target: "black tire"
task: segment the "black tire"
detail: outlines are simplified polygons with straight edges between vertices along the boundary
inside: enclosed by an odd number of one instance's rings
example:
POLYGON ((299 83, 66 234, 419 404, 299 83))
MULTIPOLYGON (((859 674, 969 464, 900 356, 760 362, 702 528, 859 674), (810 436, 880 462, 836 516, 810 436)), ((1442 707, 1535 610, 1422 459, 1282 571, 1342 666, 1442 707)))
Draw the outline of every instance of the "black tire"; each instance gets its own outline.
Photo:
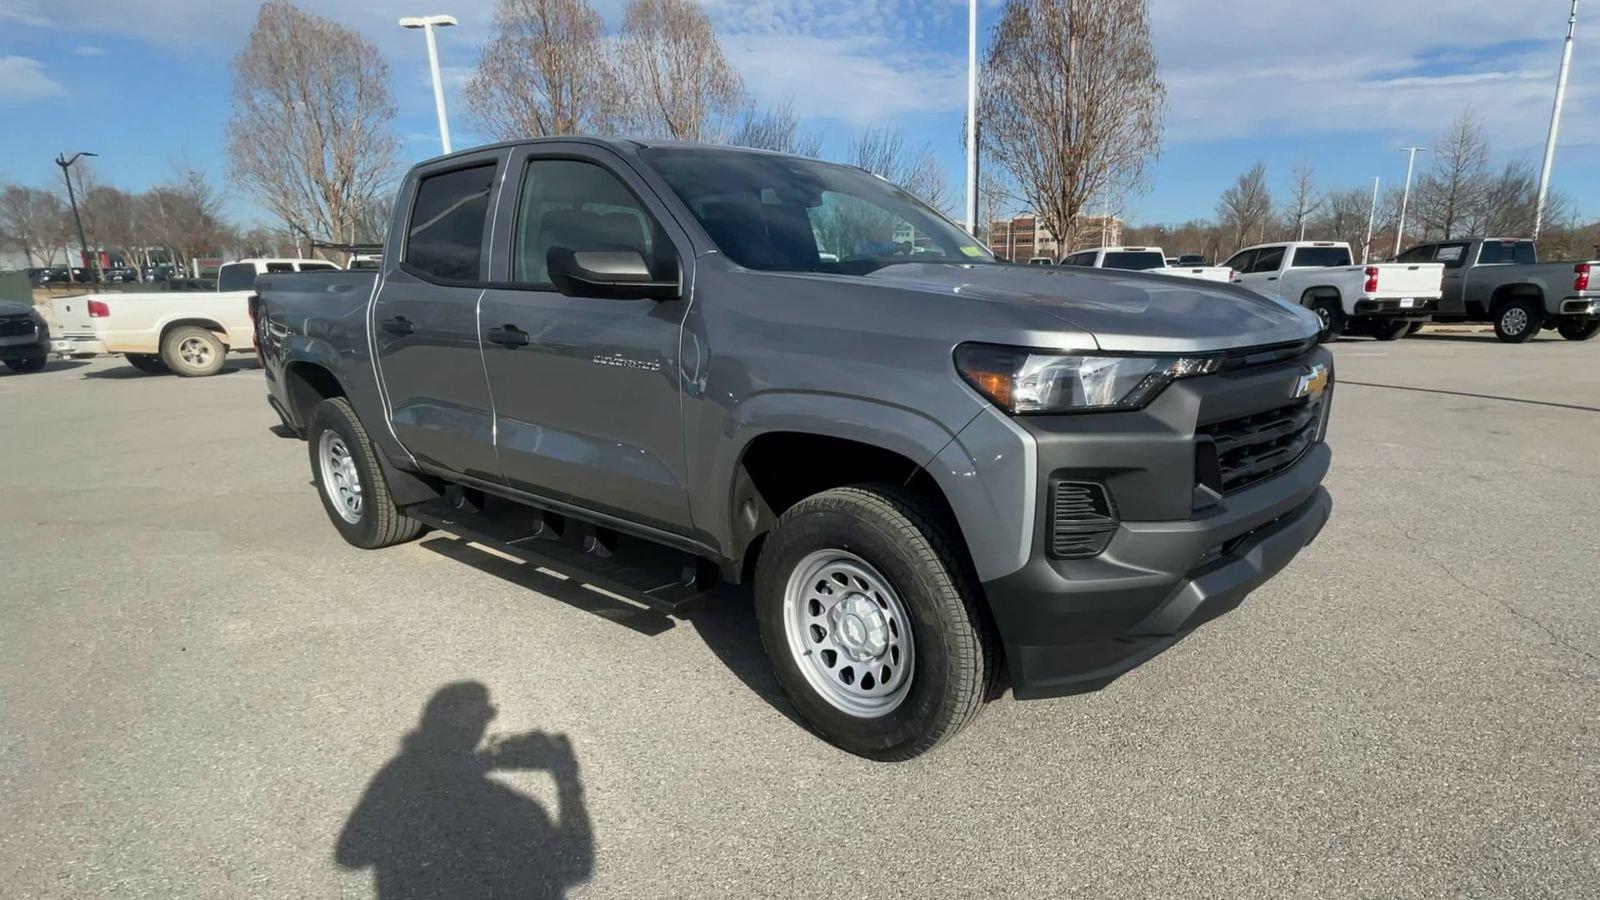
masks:
POLYGON ((1422 321, 1414 321, 1409 323, 1405 335, 1407 337, 1413 336, 1421 331, 1427 323, 1422 321))
POLYGON ((957 553, 951 529, 928 502, 896 487, 869 485, 835 489, 813 495, 784 512, 762 550, 754 586, 760 635, 777 679, 803 719, 820 737, 849 752, 880 761, 905 760, 929 751, 958 732, 974 719, 997 676, 997 643, 980 609, 975 580, 957 553), (903 604, 910 622, 913 659, 909 680, 898 706, 875 717, 858 716, 837 707, 810 684, 790 646, 784 620, 787 588, 798 567, 816 553, 842 549, 877 569, 903 604))
POLYGON ((130 354, 125 356, 128 363, 136 369, 147 374, 168 374, 172 372, 159 356, 152 354, 130 354))
POLYGON ((1408 334, 1411 323, 1404 321, 1394 322, 1379 319, 1369 322, 1367 329, 1368 333, 1377 340, 1386 342, 1400 339, 1408 334))
POLYGON ((1323 327, 1318 336, 1319 343, 1327 343, 1338 339, 1345 331, 1347 321, 1340 302, 1336 298, 1322 297, 1313 301, 1310 307, 1319 317, 1323 323, 1323 327))
POLYGON ((1495 332, 1500 341, 1510 343, 1523 343, 1534 337, 1543 327, 1543 310, 1541 304, 1529 298, 1519 298, 1507 302, 1495 313, 1494 326, 1495 332))
POLYGON ((383 473, 368 435, 346 398, 336 397, 319 402, 312 412, 308 429, 308 442, 313 480, 331 522, 348 543, 364 549, 377 549, 409 541, 420 535, 424 529, 423 524, 405 516, 392 500, 383 473), (335 435, 347 451, 360 485, 361 507, 355 522, 347 519, 335 499, 336 489, 330 489, 325 482, 320 454, 325 432, 335 435))
POLYGON ((217 374, 222 369, 228 348, 213 332, 197 326, 180 326, 170 329, 161 341, 160 359, 172 373, 182 377, 203 377, 217 374))
POLYGON ((5 360, 4 363, 6 367, 19 374, 25 374, 34 373, 44 369, 48 361, 48 356, 41 355, 39 356, 25 357, 5 360))
POLYGON ((1569 318, 1561 320, 1557 325, 1558 332, 1563 338, 1573 341, 1587 341, 1600 332, 1600 318, 1582 319, 1569 318))

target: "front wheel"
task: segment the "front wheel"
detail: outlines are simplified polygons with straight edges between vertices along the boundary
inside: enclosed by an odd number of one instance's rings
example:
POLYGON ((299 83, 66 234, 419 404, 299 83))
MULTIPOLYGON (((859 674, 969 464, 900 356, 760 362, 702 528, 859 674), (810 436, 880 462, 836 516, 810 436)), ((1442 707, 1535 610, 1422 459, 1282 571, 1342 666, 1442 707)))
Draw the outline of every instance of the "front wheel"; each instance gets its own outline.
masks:
POLYGON ((48 360, 47 356, 42 355, 12 359, 8 359, 4 361, 6 367, 19 374, 25 374, 37 372, 45 368, 48 360))
POLYGON ((378 549, 411 540, 422 532, 423 524, 405 516, 392 500, 378 459, 366 431, 345 398, 337 397, 321 401, 313 410, 308 431, 308 442, 313 479, 331 522, 348 543, 364 549, 378 549))
POLYGON ((1507 303, 1496 316, 1494 322, 1495 333, 1501 341, 1511 343, 1525 342, 1535 336, 1542 328, 1543 312, 1541 306, 1528 299, 1518 299, 1507 303))
POLYGON ((180 326, 169 331, 162 340, 160 359, 173 373, 182 377, 201 377, 214 375, 222 369, 227 351, 226 345, 212 332, 197 326, 180 326))
POLYGON ((1557 324, 1558 333, 1564 338, 1573 341, 1587 341, 1600 332, 1600 319, 1564 319, 1557 324))
POLYGON ((826 740, 849 752, 876 760, 903 760, 922 754, 953 736, 974 718, 995 677, 998 650, 979 609, 977 590, 956 552, 951 530, 932 506, 914 494, 886 486, 856 486, 817 493, 784 512, 762 551, 754 590, 760 635, 779 682, 805 722, 826 740))

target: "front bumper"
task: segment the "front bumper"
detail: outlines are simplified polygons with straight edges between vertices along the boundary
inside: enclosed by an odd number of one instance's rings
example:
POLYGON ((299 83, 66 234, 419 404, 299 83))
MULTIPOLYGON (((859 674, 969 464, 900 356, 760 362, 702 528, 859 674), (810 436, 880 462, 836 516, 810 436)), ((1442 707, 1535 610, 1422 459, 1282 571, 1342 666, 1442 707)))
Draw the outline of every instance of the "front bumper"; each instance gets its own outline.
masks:
POLYGON ((1279 572, 1318 535, 1332 512, 1332 500, 1322 484, 1331 464, 1331 449, 1321 440, 1311 444, 1294 464, 1250 486, 1222 496, 1195 485, 1195 423, 1231 416, 1271 402, 1307 364, 1332 361, 1324 348, 1295 363, 1178 383, 1146 411, 1107 422, 1103 434, 1087 418, 1058 427, 1055 423, 1030 426, 1037 443, 1041 488, 1055 475, 1104 483, 1123 515, 1103 553, 1084 559, 1052 558, 1048 552, 1048 509, 1037 512, 1030 558, 1019 570, 983 582, 986 595, 1005 649, 1014 695, 1023 700, 1097 690, 1172 645, 1204 623, 1238 606, 1248 594, 1279 572))
POLYGON ((50 350, 50 339, 47 331, 42 330, 33 335, 0 336, 0 360, 10 360, 34 358, 47 356, 50 350))

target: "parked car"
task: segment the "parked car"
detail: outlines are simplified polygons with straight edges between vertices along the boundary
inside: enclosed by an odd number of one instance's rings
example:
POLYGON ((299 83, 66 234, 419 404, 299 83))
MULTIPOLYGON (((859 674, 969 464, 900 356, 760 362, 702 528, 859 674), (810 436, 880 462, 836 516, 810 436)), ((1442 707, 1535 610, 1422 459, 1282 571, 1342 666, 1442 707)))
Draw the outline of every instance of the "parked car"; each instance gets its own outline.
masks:
MULTIPOLYGON (((872 759, 908 759, 962 729, 994 688, 1002 655, 1016 697, 1039 698, 1097 689, 1242 601, 1315 538, 1329 515, 1327 423, 1334 363, 1309 312, 1232 286, 1135 273, 1006 265, 911 195, 860 169, 778 154, 690 145, 565 137, 494 145, 423 162, 402 180, 381 270, 262 275, 253 312, 271 406, 307 442, 313 481, 335 530, 355 547, 378 548, 418 537, 425 523, 524 559, 542 559, 541 546, 585 547, 604 556, 628 537, 655 542, 733 583, 752 582, 760 635, 780 684, 819 735, 872 759), (918 253, 888 237, 914 231, 918 253)), ((626 689, 597 678, 595 692, 626 689)))
POLYGON ((29 304, 12 301, 0 301, 0 362, 13 371, 20 373, 36 372, 46 366, 50 344, 50 335, 48 327, 42 315, 29 304))
POLYGON ((1591 273, 1600 270, 1600 260, 1540 263, 1534 241, 1522 239, 1486 238, 1444 241, 1418 245, 1401 254, 1398 261, 1410 263, 1437 262, 1444 267, 1441 317, 1456 321, 1493 322, 1497 336, 1504 342, 1525 342, 1543 329, 1555 329, 1564 339, 1585 341, 1600 333, 1600 278, 1591 285, 1591 273))
POLYGON ((1228 283, 1234 273, 1226 267, 1214 267, 1196 266, 1176 268, 1169 265, 1163 250, 1158 247, 1100 247, 1075 252, 1062 260, 1061 266, 1116 269, 1191 278, 1228 283))
POLYGON ((1307 307, 1317 313, 1323 324, 1323 340, 1331 340, 1346 332, 1364 333, 1382 340, 1400 339, 1437 312, 1444 266, 1434 263, 1354 264, 1351 249, 1345 242, 1273 242, 1243 249, 1225 264, 1236 272, 1234 283, 1307 307))
MULTIPOLYGON (((245 259, 221 265, 216 282, 198 281, 213 288, 208 291, 169 289, 182 282, 170 279, 167 292, 97 294, 75 300, 81 303, 95 343, 83 342, 80 352, 122 353, 135 368, 152 373, 170 372, 182 376, 208 376, 220 371, 230 350, 251 350, 252 331, 247 302, 259 274, 338 269, 333 263, 317 260, 281 259, 245 259)), ((65 304, 57 303, 57 317, 70 340, 77 332, 78 319, 60 311, 65 304)))

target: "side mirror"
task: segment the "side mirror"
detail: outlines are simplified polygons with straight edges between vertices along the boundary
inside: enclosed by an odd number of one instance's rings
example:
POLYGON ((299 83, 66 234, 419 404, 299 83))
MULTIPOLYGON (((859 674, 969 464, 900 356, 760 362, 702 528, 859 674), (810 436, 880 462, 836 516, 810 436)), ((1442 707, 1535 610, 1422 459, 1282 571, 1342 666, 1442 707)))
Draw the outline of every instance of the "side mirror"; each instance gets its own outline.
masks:
POLYGON ((554 246, 548 251, 546 261, 550 279, 559 292, 568 296, 614 299, 649 299, 662 300, 677 299, 681 294, 679 283, 675 281, 656 281, 642 255, 635 251, 574 250, 554 246))

